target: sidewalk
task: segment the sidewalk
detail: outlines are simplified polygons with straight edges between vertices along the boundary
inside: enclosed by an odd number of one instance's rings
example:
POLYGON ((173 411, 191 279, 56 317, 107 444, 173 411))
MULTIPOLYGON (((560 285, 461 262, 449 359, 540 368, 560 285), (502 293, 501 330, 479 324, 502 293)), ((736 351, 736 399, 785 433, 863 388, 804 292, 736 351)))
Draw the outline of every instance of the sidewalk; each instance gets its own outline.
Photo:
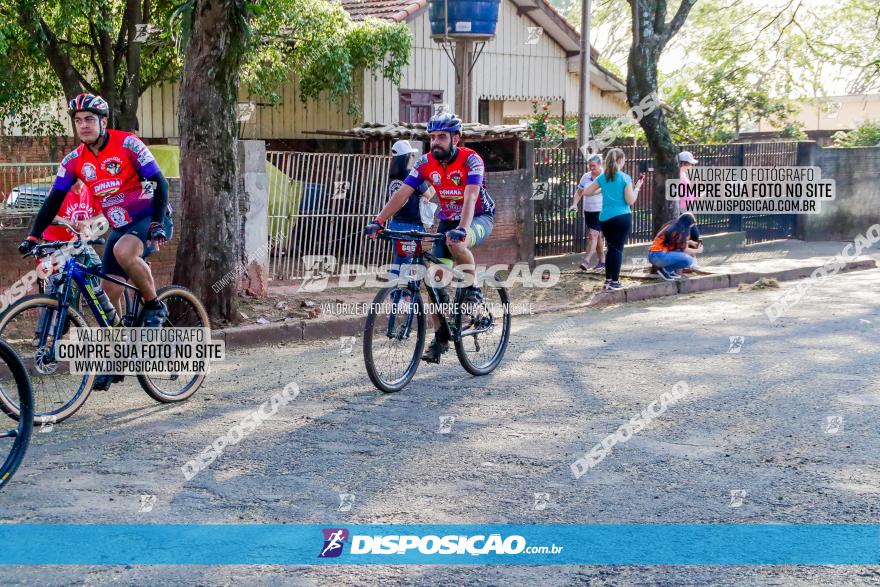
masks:
MULTIPOLYGON (((790 281, 806 278, 840 253, 848 243, 835 241, 813 242, 782 240, 746 246, 736 250, 699 256, 700 271, 677 282, 665 282, 630 263, 640 257, 626 258, 622 278, 625 290, 607 292, 600 290, 605 276, 567 269, 562 270, 559 284, 548 288, 510 288, 513 313, 538 314, 645 300, 680 294, 714 290, 755 283, 760 279, 790 281)), ((300 292, 297 285, 270 285, 268 299, 243 298, 243 320, 250 323, 215 331, 215 337, 224 339, 228 348, 308 341, 359 335, 362 331, 365 318, 362 313, 335 312, 331 310, 371 303, 378 290, 374 288, 331 288, 319 293, 300 292)), ((874 269, 880 256, 880 248, 865 249, 860 257, 847 263, 841 272, 874 269)))

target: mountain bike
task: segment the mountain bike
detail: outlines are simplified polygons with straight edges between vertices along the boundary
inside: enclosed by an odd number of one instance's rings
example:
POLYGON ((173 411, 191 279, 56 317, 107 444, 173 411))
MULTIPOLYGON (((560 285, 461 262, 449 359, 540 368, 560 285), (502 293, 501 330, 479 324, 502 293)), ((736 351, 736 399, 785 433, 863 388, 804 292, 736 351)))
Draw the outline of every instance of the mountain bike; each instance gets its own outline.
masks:
POLYGON ((0 388, 6 396, 15 398, 20 408, 20 416, 16 419, 3 419, 0 423, 0 490, 8 483, 22 461, 28 445, 33 425, 33 402, 31 385, 24 365, 11 346, 0 339, 0 388))
MULTIPOLYGON (((76 235, 73 241, 55 241, 38 245, 27 255, 39 259, 63 249, 69 254, 56 277, 56 293, 26 296, 13 304, 0 315, 0 333, 23 359, 32 382, 34 395, 34 421, 38 423, 56 423, 65 420, 81 408, 92 390, 97 373, 71 374, 66 364, 56 359, 57 342, 69 339, 71 328, 102 327, 107 328, 140 326, 142 302, 139 290, 133 285, 105 274, 100 266, 87 266, 84 262, 92 246, 105 244, 104 239, 86 240, 69 225, 65 225, 76 235), (101 279, 109 280, 124 287, 124 314, 119 318, 99 284, 101 279), (79 310, 75 304, 77 292, 88 309, 90 313, 79 310), (91 314, 94 324, 88 324, 85 316, 91 314)), ((210 328, 209 318, 202 304, 190 290, 171 284, 157 290, 158 299, 168 306, 169 317, 162 327, 187 327, 210 328)), ((163 403, 184 401, 193 395, 203 383, 206 372, 166 374, 137 374, 137 380, 146 393, 155 400, 163 403)), ((0 389, 0 410, 13 417, 18 417, 20 410, 18 402, 0 389)))
MULTIPOLYGON (((398 253, 407 259, 399 268, 401 277, 392 286, 380 289, 369 309, 364 331, 363 350, 367 373, 376 388, 388 393, 399 391, 411 381, 418 368, 426 339, 426 316, 429 312, 422 300, 420 289, 424 281, 433 310, 448 308, 449 312, 437 312, 442 328, 448 332, 462 367, 472 375, 479 376, 489 374, 500 364, 509 342, 511 323, 508 291, 493 280, 482 280, 484 302, 477 304, 463 303, 465 287, 457 287, 452 305, 445 287, 436 287, 425 280, 428 262, 439 265, 449 265, 421 247, 423 240, 434 242, 445 238, 445 234, 387 230, 378 233, 378 238, 391 240, 398 253)), ((456 268, 451 269, 459 283, 463 276, 456 268)))

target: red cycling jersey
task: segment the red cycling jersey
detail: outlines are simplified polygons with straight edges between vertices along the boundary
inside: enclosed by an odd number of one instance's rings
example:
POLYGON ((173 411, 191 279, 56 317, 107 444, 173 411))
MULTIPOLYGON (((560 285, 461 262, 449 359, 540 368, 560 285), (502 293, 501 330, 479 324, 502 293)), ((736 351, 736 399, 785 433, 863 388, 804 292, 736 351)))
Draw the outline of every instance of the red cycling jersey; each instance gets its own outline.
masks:
MULTIPOLYGON (((74 226, 80 221, 88 221, 98 213, 98 205, 87 186, 78 182, 66 195, 57 215, 64 219, 74 226)), ((47 241, 71 241, 75 236, 65 226, 49 225, 42 234, 42 238, 47 241)))
POLYGON ((97 156, 82 143, 62 160, 53 187, 67 192, 78 178, 85 183, 101 206, 104 215, 115 229, 150 215, 152 211, 152 191, 143 189, 141 181, 154 175, 161 170, 146 145, 133 133, 115 130, 107 130, 108 140, 97 156))
POLYGON ((436 191, 440 204, 440 219, 445 220, 460 220, 463 204, 466 185, 480 185, 480 194, 475 205, 474 216, 486 215, 493 216, 496 206, 483 185, 485 167, 482 159, 474 150, 459 146, 452 160, 443 165, 431 153, 421 156, 404 182, 415 190, 426 180, 436 191))

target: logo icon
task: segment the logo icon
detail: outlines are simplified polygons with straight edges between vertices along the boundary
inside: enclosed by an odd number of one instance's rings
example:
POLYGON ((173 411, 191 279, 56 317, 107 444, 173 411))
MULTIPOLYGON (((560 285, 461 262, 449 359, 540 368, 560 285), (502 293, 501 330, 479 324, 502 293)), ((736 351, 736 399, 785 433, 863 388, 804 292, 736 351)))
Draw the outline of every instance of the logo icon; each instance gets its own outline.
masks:
POLYGON ((121 171, 122 168, 120 163, 111 160, 105 163, 105 167, 106 171, 112 175, 118 175, 121 171))
POLYGON ((322 255, 309 256, 302 256, 305 269, 305 276, 298 291, 311 292, 320 292, 327 289, 329 282, 329 278, 336 265, 336 259, 334 256, 322 255))
POLYGON ((528 37, 525 44, 530 45, 537 45, 543 35, 544 31, 542 27, 528 27, 528 37))
POLYGON ((454 171, 450 173, 448 177, 452 181, 454 185, 459 186, 461 185, 462 180, 460 171, 454 171))
POLYGON ((630 258, 630 260, 632 273, 643 272, 647 268, 648 264, 647 258, 643 257, 630 258))
POLYGON ((340 339, 340 354, 348 355, 352 354, 353 347, 356 341, 356 337, 352 336, 341 336, 340 339))
POLYGON ((442 180, 442 178, 439 172, 435 171, 431 173, 430 177, 433 184, 437 185, 441 184, 442 180))
POLYGON ((838 415, 839 416, 827 416, 824 429, 825 433, 830 434, 837 434, 842 432, 843 426, 843 417, 838 415))
POLYGON ((140 495, 140 507, 139 512, 148 513, 152 511, 155 504, 157 500, 157 496, 153 495, 148 495, 140 495))
POLYGON ((439 427, 437 432, 440 434, 449 434, 455 421, 455 416, 439 416, 439 427))
POLYGON ((534 503, 533 510, 538 511, 544 510, 548 507, 550 500, 550 494, 546 492, 534 492, 534 503))
POLYGON ((737 508, 742 506, 745 498, 747 494, 746 490, 740 489, 735 490, 730 490, 730 500, 729 507, 737 508))
POLYGON ((347 529, 338 528, 322 529, 324 537, 323 546, 318 558, 334 558, 338 557, 342 554, 344 543, 348 540, 349 534, 347 529))
POLYGON ((345 198, 350 188, 351 183, 347 181, 338 181, 334 183, 334 193, 332 199, 336 200, 345 198))
POLYGON ((90 163, 83 164, 82 171, 84 179, 87 181, 96 180, 96 170, 95 166, 90 163))
POLYGON ((340 501, 340 505, 338 511, 342 512, 346 512, 351 511, 354 504, 355 498, 355 494, 339 494, 340 501))
POLYGON ((124 209, 118 207, 114 207, 107 211, 108 218, 113 226, 115 227, 124 226, 127 222, 127 215, 124 209))
POLYGON ((53 415, 48 418, 48 421, 41 422, 38 431, 40 433, 47 433, 51 432, 54 428, 54 424, 56 423, 56 416, 53 415))
POLYGON ((730 354, 740 354, 744 344, 745 336, 729 336, 729 348, 727 352, 730 354))
POLYGON ((534 200, 542 200, 546 197, 548 188, 548 181, 534 181, 533 184, 533 193, 531 199, 534 200))

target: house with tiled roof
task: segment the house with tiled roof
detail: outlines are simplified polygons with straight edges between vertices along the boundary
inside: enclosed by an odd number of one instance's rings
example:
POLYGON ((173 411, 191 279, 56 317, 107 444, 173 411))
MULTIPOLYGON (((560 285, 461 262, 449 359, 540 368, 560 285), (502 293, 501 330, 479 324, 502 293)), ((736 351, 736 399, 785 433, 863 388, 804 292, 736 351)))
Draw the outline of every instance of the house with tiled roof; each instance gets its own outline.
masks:
MULTIPOLYGON (((254 102, 253 115, 241 125, 241 137, 249 139, 310 139, 333 136, 319 131, 343 131, 367 123, 425 122, 437 104, 445 104, 452 110, 461 111, 455 103, 455 68, 443 48, 432 39, 427 0, 331 0, 339 2, 354 20, 370 18, 406 23, 413 39, 409 63, 404 69, 400 85, 395 85, 371 71, 359 72, 356 92, 338 105, 326 101, 300 102, 295 75, 280 91, 281 101, 278 105, 264 104, 242 93, 241 102, 254 102), (351 116, 348 112, 351 101, 358 105, 359 115, 351 116)), ((514 124, 529 116, 533 99, 551 102, 551 114, 573 117, 577 115, 580 59, 580 34, 544 0, 501 0, 496 36, 486 43, 472 71, 474 121, 491 125, 514 124)), ((142 96, 138 109, 139 133, 144 138, 175 140, 178 135, 177 113, 179 86, 174 83, 150 88, 142 96)), ((618 116, 626 114, 625 83, 597 63, 597 54, 593 49, 591 72, 591 116, 618 116)), ((60 119, 68 123, 62 112, 60 119)))
MULTIPOLYGON (((580 58, 580 35, 546 0, 502 0, 495 38, 486 43, 472 73, 473 97, 472 112, 478 113, 477 121, 487 124, 515 123, 530 114, 532 99, 551 102, 554 115, 577 116, 580 58), (535 29, 540 29, 540 36, 535 43, 535 29)), ((462 110, 455 102, 455 69, 441 46, 432 39, 427 0, 340 0, 353 19, 376 18, 407 23, 414 41, 409 65, 405 68, 400 86, 396 87, 386 80, 366 75, 364 81, 363 108, 365 120, 379 122, 419 122, 424 120, 432 104, 442 103, 457 111, 462 110)), ((591 56, 591 116, 620 116, 626 112, 625 82, 597 64, 597 54, 594 49, 591 56)))

